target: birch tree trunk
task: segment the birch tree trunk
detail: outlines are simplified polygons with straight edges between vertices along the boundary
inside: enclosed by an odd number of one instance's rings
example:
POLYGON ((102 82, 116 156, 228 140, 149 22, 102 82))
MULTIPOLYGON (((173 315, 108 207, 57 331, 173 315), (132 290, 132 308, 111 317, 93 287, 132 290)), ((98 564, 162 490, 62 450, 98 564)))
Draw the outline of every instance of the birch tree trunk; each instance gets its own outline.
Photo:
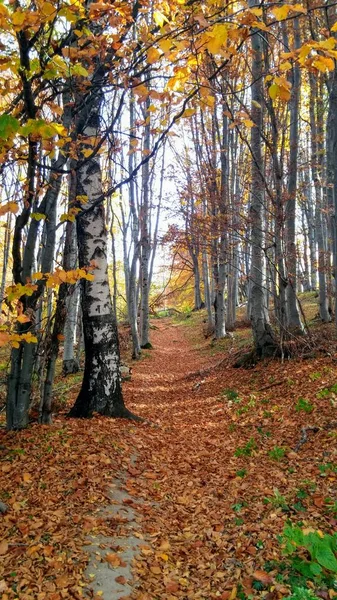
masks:
MULTIPOLYGON (((79 264, 79 268, 94 266, 94 276, 93 281, 81 279, 81 300, 85 354, 85 367, 81 389, 74 405, 70 411, 69 417, 91 417, 94 412, 113 417, 134 417, 124 406, 121 385, 119 345, 116 318, 113 309, 108 278, 107 247, 107 235, 103 202, 102 177, 99 156, 95 155, 82 163, 77 170, 76 195, 81 211, 77 216, 77 235, 79 264)), ((101 86, 102 76, 98 69, 96 73, 97 82, 93 81, 91 90, 85 99, 81 98, 78 102, 78 111, 77 134, 81 135, 84 143, 87 139, 86 148, 91 145, 90 139, 98 139, 100 131, 100 111, 103 94, 101 86)))

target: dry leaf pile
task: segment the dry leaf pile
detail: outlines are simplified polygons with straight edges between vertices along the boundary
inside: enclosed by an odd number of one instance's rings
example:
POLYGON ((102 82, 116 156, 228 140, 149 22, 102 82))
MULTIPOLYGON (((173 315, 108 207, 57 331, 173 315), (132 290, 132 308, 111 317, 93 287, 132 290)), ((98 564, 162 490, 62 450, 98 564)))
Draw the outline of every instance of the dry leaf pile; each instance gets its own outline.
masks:
MULTIPOLYGON (((152 422, 140 424, 96 418, 85 422, 57 418, 52 428, 34 426, 27 431, 1 435, 1 499, 9 505, 9 511, 1 520, 1 544, 0 588, 4 600, 81 598, 86 584, 83 574, 86 564, 84 541, 89 532, 103 531, 113 536, 119 523, 99 518, 98 509, 109 501, 107 491, 111 480, 123 472, 130 503, 137 511, 144 540, 134 562, 134 598, 138 600, 177 600, 255 598, 279 599, 289 595, 289 587, 278 576, 278 563, 283 560, 278 536, 288 520, 332 534, 337 523, 333 505, 336 494, 336 454, 335 392, 331 389, 337 381, 337 367, 333 356, 313 360, 263 363, 251 370, 234 369, 229 358, 219 365, 222 354, 209 355, 210 343, 197 336, 192 328, 163 320, 153 334, 154 349, 134 367, 132 381, 124 385, 127 407, 152 422)), ((117 546, 107 559, 112 570, 121 563, 117 546)), ((321 597, 334 598, 334 590, 328 590, 321 597)))

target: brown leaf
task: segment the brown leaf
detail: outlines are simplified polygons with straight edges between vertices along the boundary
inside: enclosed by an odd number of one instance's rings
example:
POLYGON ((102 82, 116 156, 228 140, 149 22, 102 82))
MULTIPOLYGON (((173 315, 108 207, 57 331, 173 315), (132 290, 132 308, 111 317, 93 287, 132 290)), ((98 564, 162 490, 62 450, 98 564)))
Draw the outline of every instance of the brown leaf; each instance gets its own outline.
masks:
POLYGON ((119 576, 115 578, 115 581, 120 584, 123 585, 127 584, 126 583, 126 578, 123 576, 119 576))
POLYGON ((153 574, 158 575, 162 573, 160 572, 162 572, 160 567, 158 566, 153 566, 149 568, 151 569, 150 570, 153 574))
POLYGON ((268 573, 262 570, 256 570, 258 571, 254 571, 253 575, 254 579, 264 584, 264 585, 268 585, 272 583, 273 579, 268 573))
POLYGON ((166 591, 170 593, 174 593, 179 591, 180 588, 178 583, 173 581, 170 581, 169 583, 168 581, 165 587, 166 587, 166 591))
POLYGON ((5 555, 8 551, 8 542, 6 540, 2 540, 0 543, 0 555, 5 555))

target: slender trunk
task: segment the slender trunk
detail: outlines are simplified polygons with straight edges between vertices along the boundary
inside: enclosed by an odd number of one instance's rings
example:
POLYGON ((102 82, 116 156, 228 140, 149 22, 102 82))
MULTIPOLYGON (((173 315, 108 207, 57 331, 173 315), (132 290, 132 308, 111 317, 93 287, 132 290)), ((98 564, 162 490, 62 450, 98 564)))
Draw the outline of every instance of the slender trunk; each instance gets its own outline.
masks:
MULTIPOLYGON (((262 358, 273 355, 275 351, 275 341, 268 320, 265 307, 264 274, 264 264, 263 251, 264 237, 263 233, 264 229, 263 217, 264 193, 263 163, 261 138, 262 122, 263 88, 263 75, 262 36, 260 30, 254 30, 251 39, 253 56, 252 57, 251 115, 252 119, 255 125, 251 130, 251 147, 253 156, 251 170, 251 200, 250 211, 252 248, 250 277, 251 317, 255 349, 258 356, 262 358)), ((250 0, 249 6, 253 7, 257 4, 256 0, 250 0)))
POLYGON ((203 280, 204 294, 208 320, 208 324, 211 328, 213 325, 213 319, 211 301, 209 278, 208 257, 205 248, 202 253, 202 266, 203 280))
POLYGON ((333 259, 335 307, 335 322, 337 326, 337 236, 336 232, 337 220, 337 136, 337 68, 336 66, 331 78, 329 100, 329 109, 327 125, 327 182, 328 204, 331 211, 331 227, 332 233, 333 259))
POLYGON ((327 289, 326 256, 326 240, 324 239, 323 216, 324 205, 323 204, 323 197, 321 179, 321 156, 320 149, 321 143, 317 137, 321 134, 320 119, 324 116, 320 113, 322 108, 318 103, 317 85, 313 75, 309 73, 310 89, 310 115, 311 137, 311 165, 312 177, 314 184, 316 205, 315 220, 317 236, 318 258, 319 297, 319 308, 320 316, 323 322, 329 322, 331 319, 329 312, 327 289))
POLYGON ((7 271, 8 267, 8 263, 10 251, 11 231, 12 214, 10 211, 7 215, 5 229, 5 233, 4 246, 3 259, 2 274, 0 292, 0 307, 4 298, 5 292, 7 271))
MULTIPOLYGON (((79 285, 68 285, 66 293, 66 316, 64 326, 64 341, 63 364, 63 375, 77 372, 79 369, 79 365, 76 359, 74 350, 79 296, 79 285)), ((76 269, 77 261, 77 252, 76 225, 72 222, 67 222, 67 228, 66 239, 64 251, 64 258, 63 267, 65 271, 76 269)))
MULTIPOLYGON (((297 282, 296 278, 297 266, 296 239, 296 204, 297 184, 298 132, 299 109, 300 95, 301 75, 299 66, 296 62, 293 67, 291 79, 292 87, 292 95, 290 101, 290 130, 289 143, 290 147, 289 162, 288 195, 288 199, 285 212, 286 246, 286 254, 288 285, 286 290, 287 300, 287 328, 292 331, 298 333, 303 333, 303 327, 298 309, 297 294, 297 282)), ((294 42, 295 49, 300 47, 300 38, 299 21, 297 17, 294 21, 294 42)))
MULTIPOLYGON (((151 348, 151 344, 149 340, 149 295, 150 291, 149 286, 149 262, 151 250, 150 243, 149 225, 150 207, 150 184, 149 161, 143 165, 142 172, 142 196, 141 219, 141 284, 140 328, 140 342, 141 348, 151 348)), ((149 152, 150 147, 150 121, 145 126, 144 133, 143 153, 149 152)), ((150 100, 147 100, 146 107, 148 109, 150 105, 150 100)), ((149 115, 148 111, 146 114, 149 115)))

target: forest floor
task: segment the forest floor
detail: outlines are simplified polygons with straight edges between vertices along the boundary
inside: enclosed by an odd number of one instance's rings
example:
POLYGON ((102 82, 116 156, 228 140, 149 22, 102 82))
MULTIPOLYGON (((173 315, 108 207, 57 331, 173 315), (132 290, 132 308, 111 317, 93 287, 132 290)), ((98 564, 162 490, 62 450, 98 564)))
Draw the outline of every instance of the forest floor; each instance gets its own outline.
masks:
MULTIPOLYGON (((65 419, 65 407, 56 416, 52 427, 33 425, 24 432, 0 432, 0 498, 10 510, 0 518, 0 594, 3 600, 60 600, 68 598, 167 600, 283 598, 306 599, 296 588, 312 589, 318 598, 337 598, 336 541, 331 538, 337 524, 337 450, 336 446, 337 354, 333 326, 319 326, 320 340, 333 339, 329 353, 287 361, 271 360, 248 370, 233 368, 234 358, 249 341, 243 329, 219 344, 203 337, 201 315, 193 314, 189 319, 156 319, 150 335, 154 348, 144 352, 142 359, 133 366, 132 380, 124 384, 126 406, 148 421, 140 424, 96 416, 90 421, 65 419), (100 581, 100 563, 108 568, 120 591, 106 593, 95 584, 90 593, 90 580, 100 581), (95 571, 88 571, 86 549, 96 538, 95 571), (125 546, 119 540, 124 536, 134 546, 125 560, 125 546), (295 553, 286 556, 283 552, 288 540, 295 553), (126 561, 131 561, 132 581, 126 561), (120 491, 114 499, 114 485, 120 491), (101 510, 115 504, 115 510, 101 510)), ((78 387, 78 375, 67 379, 65 396, 68 403, 74 400, 78 387)))

